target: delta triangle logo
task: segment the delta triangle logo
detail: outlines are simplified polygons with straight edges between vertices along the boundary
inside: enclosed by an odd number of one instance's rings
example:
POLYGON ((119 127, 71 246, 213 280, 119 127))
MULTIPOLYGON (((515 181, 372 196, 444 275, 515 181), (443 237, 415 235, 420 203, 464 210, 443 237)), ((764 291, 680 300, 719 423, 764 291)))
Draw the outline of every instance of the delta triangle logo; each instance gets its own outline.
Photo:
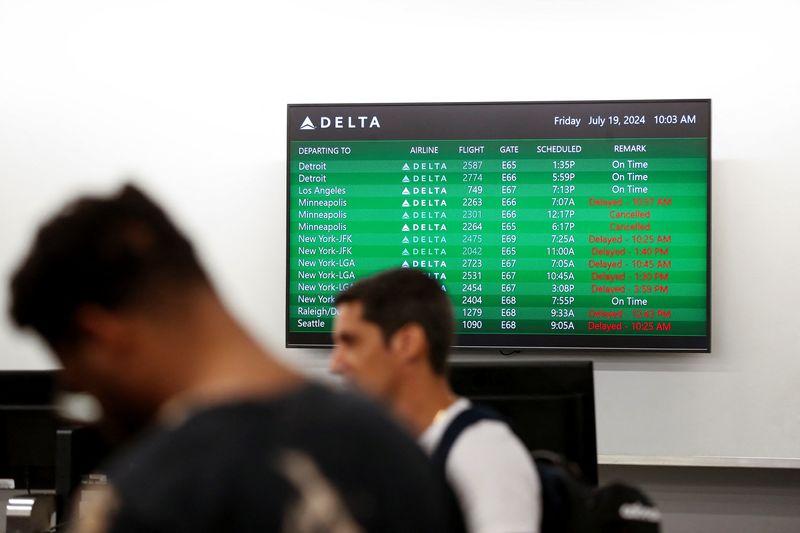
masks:
POLYGON ((311 120, 309 116, 307 116, 300 126, 300 130, 314 130, 317 128, 316 127, 311 120))

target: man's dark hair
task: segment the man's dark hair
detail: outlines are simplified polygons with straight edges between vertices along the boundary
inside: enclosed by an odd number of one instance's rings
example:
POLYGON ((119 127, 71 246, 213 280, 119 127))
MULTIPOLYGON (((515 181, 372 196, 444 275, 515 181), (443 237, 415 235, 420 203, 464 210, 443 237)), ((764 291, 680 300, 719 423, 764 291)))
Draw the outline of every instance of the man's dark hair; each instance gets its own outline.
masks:
POLYGON ((137 304, 153 305, 153 299, 170 288, 210 284, 191 244, 156 203, 135 186, 126 185, 111 197, 82 197, 73 201, 40 228, 29 253, 12 277, 10 314, 18 326, 34 328, 50 345, 77 340, 78 336, 74 323, 75 311, 83 304, 95 304, 112 311, 137 304))
POLYGON ((420 270, 401 268, 387 271, 359 281, 338 295, 335 300, 335 305, 351 302, 360 302, 363 306, 363 318, 379 326, 387 343, 395 332, 407 324, 414 323, 421 325, 425 332, 429 346, 429 359, 434 372, 441 375, 446 374, 446 360, 454 336, 454 322, 452 306, 439 283, 420 270))

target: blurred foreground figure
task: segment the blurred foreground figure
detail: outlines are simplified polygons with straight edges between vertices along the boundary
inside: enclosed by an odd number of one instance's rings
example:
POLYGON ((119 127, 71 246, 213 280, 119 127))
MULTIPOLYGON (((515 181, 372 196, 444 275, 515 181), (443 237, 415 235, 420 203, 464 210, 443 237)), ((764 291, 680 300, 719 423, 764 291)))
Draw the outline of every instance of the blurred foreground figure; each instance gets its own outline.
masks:
POLYGON ((471 405, 468 399, 454 396, 447 379, 447 357, 452 341, 454 328, 452 306, 439 284, 419 270, 396 269, 360 281, 339 295, 336 300, 338 312, 334 327, 335 348, 331 361, 331 370, 343 375, 368 394, 384 401, 417 438, 420 444, 432 457, 434 465, 442 468, 455 493, 463 515, 467 531, 471 533, 515 533, 539 531, 541 516, 540 484, 533 461, 522 443, 502 420, 482 418, 480 408, 471 405))
POLYGON ((441 490, 424 455, 403 431, 366 403, 310 383, 279 363, 254 341, 225 308, 187 240, 154 202, 132 185, 112 196, 78 198, 41 228, 30 251, 11 281, 11 315, 19 326, 35 329, 63 364, 66 388, 92 393, 102 404, 106 421, 119 436, 138 437, 107 469, 111 485, 93 505, 74 520, 72 530, 82 532, 219 532, 446 532, 441 490))

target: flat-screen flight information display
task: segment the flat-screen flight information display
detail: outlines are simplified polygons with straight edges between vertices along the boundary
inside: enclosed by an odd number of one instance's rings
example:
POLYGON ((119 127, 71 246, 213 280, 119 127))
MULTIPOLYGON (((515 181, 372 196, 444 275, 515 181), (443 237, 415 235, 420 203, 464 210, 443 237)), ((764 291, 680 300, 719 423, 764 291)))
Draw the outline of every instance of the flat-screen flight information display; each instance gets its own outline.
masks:
POLYGON ((292 105, 288 106, 287 215, 287 346, 329 346, 336 310, 332 302, 337 293, 364 276, 395 267, 420 268, 439 281, 454 305, 458 347, 601 349, 709 351, 710 100, 508 103, 292 105))

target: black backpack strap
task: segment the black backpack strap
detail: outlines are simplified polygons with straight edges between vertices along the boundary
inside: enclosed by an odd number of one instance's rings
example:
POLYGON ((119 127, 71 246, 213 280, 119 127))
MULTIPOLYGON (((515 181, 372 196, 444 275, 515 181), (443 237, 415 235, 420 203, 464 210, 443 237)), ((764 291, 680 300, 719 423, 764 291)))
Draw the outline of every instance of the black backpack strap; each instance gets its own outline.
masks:
POLYGON ((463 431, 472 425, 482 420, 493 420, 504 421, 503 417, 496 412, 488 408, 481 406, 471 406, 457 415, 448 426, 433 453, 431 459, 434 465, 444 473, 446 461, 452 448, 456 441, 463 431))

